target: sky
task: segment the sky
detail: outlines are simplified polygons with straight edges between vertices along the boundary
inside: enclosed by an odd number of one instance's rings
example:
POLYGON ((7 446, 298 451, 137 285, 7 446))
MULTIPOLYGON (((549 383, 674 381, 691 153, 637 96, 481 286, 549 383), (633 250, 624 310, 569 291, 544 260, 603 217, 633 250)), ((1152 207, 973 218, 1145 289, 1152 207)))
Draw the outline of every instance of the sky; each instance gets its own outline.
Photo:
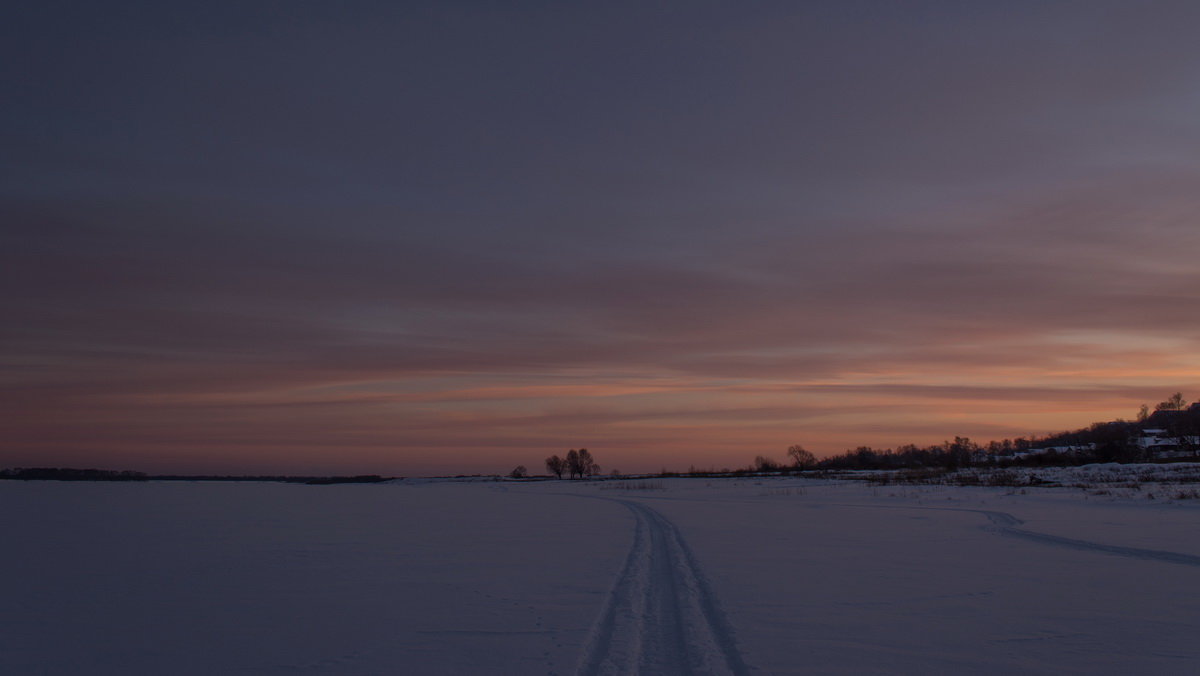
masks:
POLYGON ((0 466, 68 466, 192 473, 493 473, 587 446, 605 471, 738 467, 801 443, 821 457, 864 445, 887 447, 967 436, 978 441, 1048 433, 1125 417, 1178 391, 1200 398, 1200 3, 1088 2, 600 2, 68 2, 6 3, 0 15, 0 466))

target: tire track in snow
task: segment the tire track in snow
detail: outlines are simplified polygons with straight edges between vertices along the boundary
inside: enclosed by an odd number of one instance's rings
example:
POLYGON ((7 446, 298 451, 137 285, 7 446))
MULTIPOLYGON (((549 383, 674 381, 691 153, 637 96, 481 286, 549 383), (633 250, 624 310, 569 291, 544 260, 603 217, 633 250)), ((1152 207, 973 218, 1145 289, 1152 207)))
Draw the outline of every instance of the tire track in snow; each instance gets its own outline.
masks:
POLYGON ((1200 567, 1200 556, 1191 555, 1177 552, 1113 545, 1064 537, 1017 528, 1025 522, 1009 513, 979 509, 931 507, 887 506, 861 505, 845 505, 847 506, 888 509, 911 509, 964 512, 980 514, 988 518, 990 525, 984 529, 1006 536, 1019 538, 1041 544, 1071 548, 1080 550, 1146 560, 1153 560, 1195 567, 1200 567))
POLYGON ((582 676, 609 674, 733 674, 739 676, 750 673, 737 649, 736 641, 696 560, 676 527, 658 512, 635 501, 610 498, 599 498, 619 502, 631 511, 636 519, 634 542, 585 646, 577 672, 582 676))

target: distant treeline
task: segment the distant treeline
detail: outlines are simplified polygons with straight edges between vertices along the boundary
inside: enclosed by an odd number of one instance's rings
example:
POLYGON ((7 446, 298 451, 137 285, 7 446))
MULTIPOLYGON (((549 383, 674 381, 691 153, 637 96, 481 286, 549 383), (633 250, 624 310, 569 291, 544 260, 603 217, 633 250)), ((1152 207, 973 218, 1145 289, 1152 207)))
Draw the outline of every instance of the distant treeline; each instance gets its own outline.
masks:
POLYGON ((1048 443, 1048 438, 1023 438, 994 441, 982 446, 965 437, 955 437, 954 441, 929 446, 905 445, 895 449, 876 449, 864 446, 818 461, 813 469, 826 470, 867 470, 941 468, 950 470, 979 465, 1057 465, 1115 461, 1133 462, 1141 458, 1137 446, 1122 443, 1119 447, 1107 447, 1084 451, 1031 453, 1033 449, 1048 443))
POLYGON ((1062 466, 1109 462, 1128 463, 1176 459, 1200 452, 1200 403, 1189 407, 1181 394, 1177 393, 1153 409, 1143 406, 1135 421, 1120 420, 1093 424, 1086 428, 1041 436, 992 441, 980 446, 965 436, 931 446, 906 445, 895 449, 876 449, 864 446, 802 466, 800 462, 790 465, 759 456, 750 469, 757 472, 786 472, 801 469, 832 470, 875 470, 937 468, 952 470, 972 466, 1062 466), (1142 443, 1142 437, 1151 429, 1175 456, 1156 455, 1157 448, 1142 443))
POLYGON ((287 476, 271 475, 249 476, 219 475, 152 475, 142 472, 130 470, 115 470, 60 468, 14 468, 0 470, 0 480, 111 481, 181 481, 266 482, 298 483, 312 485, 378 483, 392 479, 378 475, 334 476, 329 477, 313 476, 287 476))
POLYGON ((112 470, 61 468, 16 468, 0 470, 0 479, 25 480, 95 481, 142 481, 149 480, 149 476, 145 473, 131 470, 118 471, 112 470))

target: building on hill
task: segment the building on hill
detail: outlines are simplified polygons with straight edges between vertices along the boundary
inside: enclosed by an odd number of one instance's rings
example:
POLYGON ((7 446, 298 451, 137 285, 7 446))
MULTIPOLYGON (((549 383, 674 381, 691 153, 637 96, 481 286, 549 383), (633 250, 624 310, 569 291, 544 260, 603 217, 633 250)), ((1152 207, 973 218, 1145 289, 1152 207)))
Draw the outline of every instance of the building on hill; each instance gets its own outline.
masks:
POLYGON ((1142 424, 1137 442, 1140 447, 1147 450, 1151 455, 1185 455, 1193 453, 1200 448, 1200 401, 1183 410, 1159 410, 1150 415, 1142 424))
POLYGON ((1169 434, 1167 430, 1163 428, 1146 428, 1141 430, 1141 434, 1136 440, 1137 445, 1146 450, 1152 455, 1164 452, 1177 450, 1178 440, 1169 434))

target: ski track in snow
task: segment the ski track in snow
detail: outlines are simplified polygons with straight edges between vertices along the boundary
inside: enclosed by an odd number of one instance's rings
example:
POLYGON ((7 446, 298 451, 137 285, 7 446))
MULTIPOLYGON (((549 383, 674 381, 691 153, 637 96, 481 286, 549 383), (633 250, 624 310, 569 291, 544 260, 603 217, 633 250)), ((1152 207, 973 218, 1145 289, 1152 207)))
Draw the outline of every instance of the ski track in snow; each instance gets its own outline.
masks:
POLYGON ((1019 538, 1041 544, 1071 548, 1080 550, 1146 560, 1153 560, 1196 567, 1200 567, 1200 556, 1169 551, 1120 546, 1064 537, 1018 528, 1025 522, 1009 513, 988 510, 961 508, 858 505, 846 505, 856 507, 892 509, 912 509, 963 512, 980 514, 988 518, 990 525, 984 529, 1006 536, 1019 538))
POLYGON ((597 498, 618 502, 630 510, 637 519, 633 545, 585 645, 577 672, 582 676, 609 674, 748 674, 749 670, 742 659, 732 632, 697 562, 677 528, 657 511, 635 501, 612 498, 597 498))

